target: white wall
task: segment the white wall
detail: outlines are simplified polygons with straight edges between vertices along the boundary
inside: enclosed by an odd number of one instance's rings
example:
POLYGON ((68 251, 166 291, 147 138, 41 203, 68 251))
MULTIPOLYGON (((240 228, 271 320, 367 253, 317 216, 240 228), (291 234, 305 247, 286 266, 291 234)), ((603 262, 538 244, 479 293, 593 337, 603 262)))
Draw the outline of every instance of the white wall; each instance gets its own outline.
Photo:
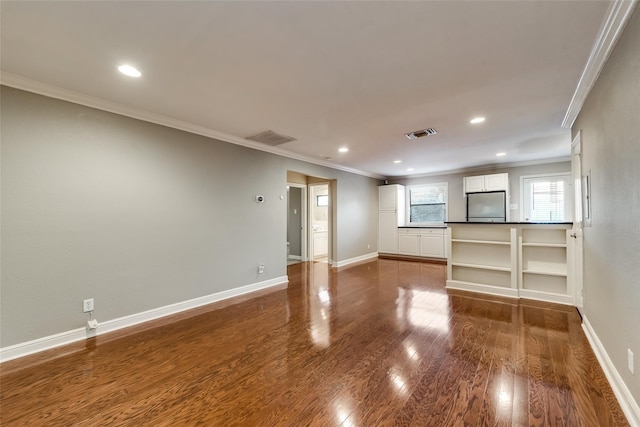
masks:
POLYGON ((2 86, 1 99, 2 178, 1 187, 2 264, 0 346, 4 347, 83 327, 88 316, 80 311, 83 298, 95 298, 95 316, 102 322, 183 301, 271 279, 286 276, 286 196, 287 169, 337 180, 335 260, 341 261, 375 252, 377 229, 377 180, 310 164, 2 86), (265 274, 257 275, 258 263, 266 264, 265 274), (257 194, 267 197, 263 204, 254 203, 257 194))
POLYGON ((636 402, 640 404, 640 193, 639 186, 640 180, 640 8, 637 7, 587 99, 571 130, 574 135, 581 130, 582 142, 582 173, 591 172, 592 226, 584 229, 584 309, 585 315, 614 365, 636 402), (627 348, 635 353, 635 374, 631 374, 627 367, 627 348))

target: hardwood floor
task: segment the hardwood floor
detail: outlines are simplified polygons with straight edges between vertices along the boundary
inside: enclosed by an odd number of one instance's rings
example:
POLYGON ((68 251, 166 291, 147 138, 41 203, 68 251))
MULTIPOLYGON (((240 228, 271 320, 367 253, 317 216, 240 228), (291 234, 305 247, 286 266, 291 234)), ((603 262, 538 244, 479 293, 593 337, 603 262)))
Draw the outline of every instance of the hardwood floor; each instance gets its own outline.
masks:
POLYGON ((4 363, 0 368, 2 426, 202 425, 221 426, 513 426, 628 426, 580 326, 580 319, 574 308, 498 300, 444 290, 445 266, 394 260, 378 260, 336 272, 323 263, 303 263, 289 266, 289 287, 248 299, 206 307, 62 348, 4 363))

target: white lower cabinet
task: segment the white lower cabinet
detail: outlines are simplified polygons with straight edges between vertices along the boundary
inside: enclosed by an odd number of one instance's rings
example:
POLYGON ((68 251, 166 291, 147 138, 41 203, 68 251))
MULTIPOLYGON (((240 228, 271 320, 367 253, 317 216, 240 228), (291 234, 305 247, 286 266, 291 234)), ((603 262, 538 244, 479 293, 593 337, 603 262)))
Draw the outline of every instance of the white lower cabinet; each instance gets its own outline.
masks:
POLYGON ((404 255, 408 255, 419 256, 419 234, 399 233, 398 236, 398 253, 404 255))
POLYGON ((438 258, 446 258, 445 241, 445 230, 441 228, 398 228, 398 253, 404 255, 438 258))

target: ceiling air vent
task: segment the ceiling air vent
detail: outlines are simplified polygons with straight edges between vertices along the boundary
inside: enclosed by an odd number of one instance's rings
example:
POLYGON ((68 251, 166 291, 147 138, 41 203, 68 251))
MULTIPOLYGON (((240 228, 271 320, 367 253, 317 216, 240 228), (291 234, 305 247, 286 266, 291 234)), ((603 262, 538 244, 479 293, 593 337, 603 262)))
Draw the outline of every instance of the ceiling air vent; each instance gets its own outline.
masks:
POLYGON ((411 140, 423 137, 437 134, 437 131, 433 128, 426 128, 428 129, 414 131, 409 133, 405 134, 406 137, 411 140))
POLYGON ((283 144, 289 142, 295 141, 298 139, 287 136, 278 134, 270 130, 266 131, 250 137, 245 138, 249 140, 265 144, 271 146, 275 146, 283 144))

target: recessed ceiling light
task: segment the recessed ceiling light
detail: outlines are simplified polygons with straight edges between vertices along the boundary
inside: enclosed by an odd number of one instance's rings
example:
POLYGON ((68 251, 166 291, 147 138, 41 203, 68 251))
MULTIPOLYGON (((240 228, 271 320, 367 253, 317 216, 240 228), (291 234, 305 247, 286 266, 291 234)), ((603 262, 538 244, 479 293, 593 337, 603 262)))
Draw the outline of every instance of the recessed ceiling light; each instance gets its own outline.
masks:
POLYGON ((495 156, 500 157, 504 156, 507 154, 504 152, 500 152, 495 154, 497 155, 495 156))
POLYGON ((407 171, 412 171, 415 169, 413 168, 408 168, 407 171))
POLYGON ((338 151, 342 153, 345 153, 349 151, 350 150, 346 147, 340 147, 338 151))
POLYGON ((393 162, 394 164, 398 164, 402 163, 402 160, 394 160, 393 162))
POLYGON ((118 69, 121 73, 131 77, 139 77, 141 76, 141 72, 133 66, 124 64, 119 66, 118 69))
POLYGON ((485 121, 485 118, 483 117, 477 117, 470 120, 471 125, 472 124, 477 124, 481 123, 485 121))

